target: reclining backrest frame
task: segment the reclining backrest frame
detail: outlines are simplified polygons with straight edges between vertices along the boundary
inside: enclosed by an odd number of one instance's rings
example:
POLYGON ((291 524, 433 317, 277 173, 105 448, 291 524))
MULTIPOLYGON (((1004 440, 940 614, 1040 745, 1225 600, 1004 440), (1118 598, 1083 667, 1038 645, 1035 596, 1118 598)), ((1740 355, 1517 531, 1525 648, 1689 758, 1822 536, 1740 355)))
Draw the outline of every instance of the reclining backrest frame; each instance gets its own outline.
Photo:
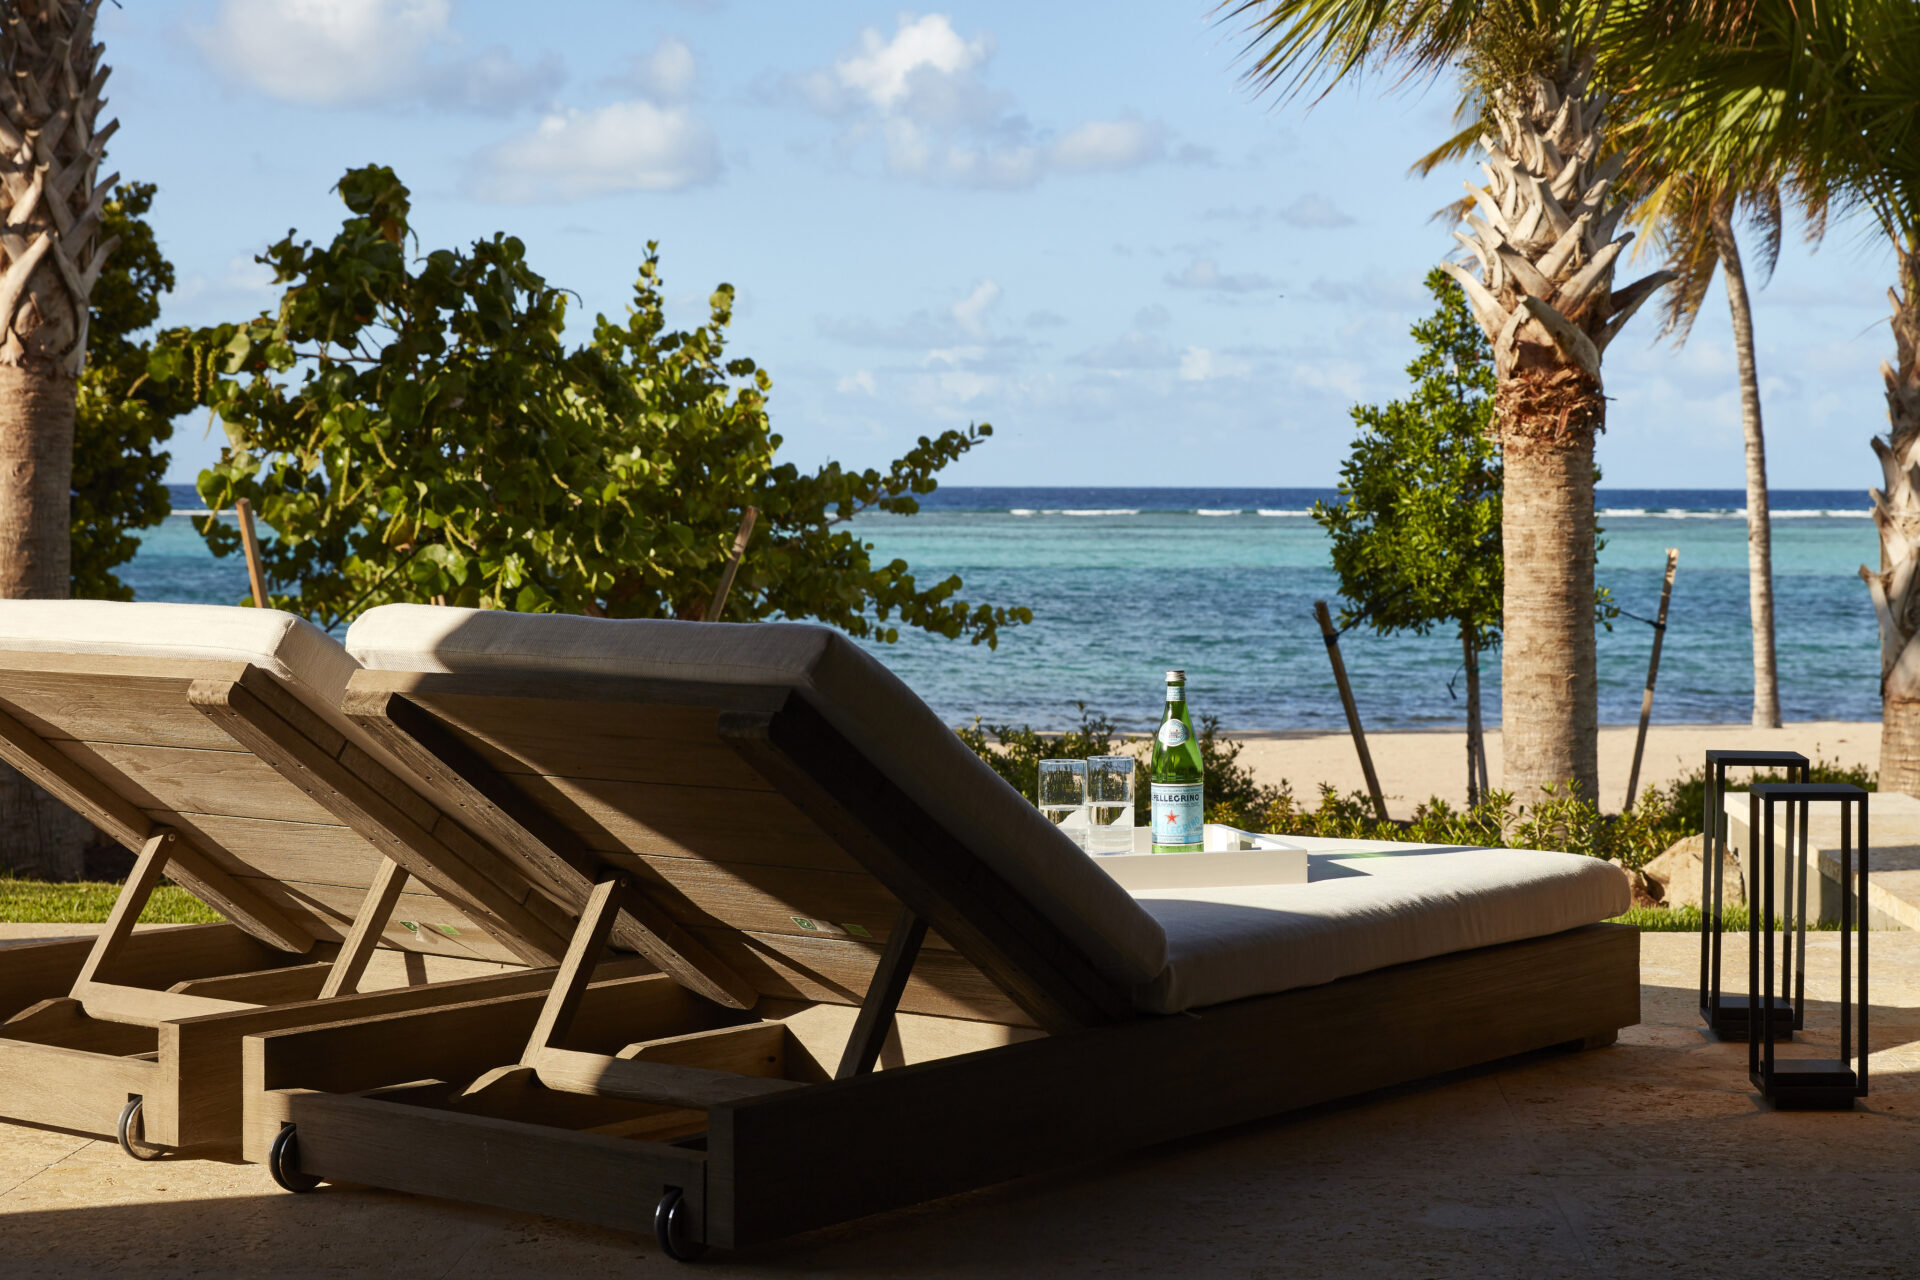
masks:
MULTIPOLYGON (((441 809, 458 813, 571 911, 584 912, 596 884, 617 877, 622 911, 610 928, 613 942, 636 949, 692 990, 737 1008, 750 1007, 760 993, 708 930, 690 927, 669 886, 634 875, 646 847, 598 848, 533 796, 542 788, 557 805, 556 780, 513 756, 513 726, 547 741, 575 725, 582 742, 548 748, 575 759, 593 751, 582 717, 612 715, 627 725, 657 724, 656 737, 625 742, 626 751, 681 780, 644 784, 659 803, 670 806, 702 783, 709 822, 728 825, 734 850, 754 841, 810 847, 824 843, 883 888, 892 926, 863 931, 872 941, 847 936, 785 939, 823 958, 828 947, 863 947, 861 972, 837 968, 829 976, 844 1003, 872 1005, 880 1036, 891 1019, 889 1000, 867 1001, 877 975, 903 987, 919 941, 871 954, 880 944, 931 930, 1009 1003, 1008 1014, 1055 1032, 1132 1017, 1127 997, 1057 928, 908 798, 793 687, 776 684, 726 684, 642 677, 502 671, 458 673, 362 669, 353 675, 342 709, 431 785, 441 809), (746 788, 770 789, 779 802, 761 802, 746 788), (712 786, 722 781, 743 789, 729 793, 712 786)), ((704 911, 740 938, 754 935, 750 919, 726 920, 724 905, 708 904, 704 911)), ((678 848, 676 862, 703 850, 678 848)))
MULTIPOLYGON (((263 669, 248 662, 45 651, 0 652, 0 757, 138 857, 71 995, 94 1016, 146 1022, 220 1011, 245 1000, 145 990, 110 982, 117 954, 163 873, 281 954, 327 957, 238 984, 235 997, 298 991, 311 979, 321 997, 352 991, 384 934, 412 878, 490 933, 495 958, 549 966, 563 954, 571 922, 544 900, 528 905, 526 885, 503 890, 484 864, 493 856, 263 669), (383 855, 364 884, 324 901, 295 901, 305 912, 290 912, 252 876, 235 873, 250 862, 227 845, 243 829, 265 839, 262 814, 295 799, 312 808, 291 813, 348 827, 383 855), (193 812, 172 812, 147 787, 201 790, 193 812), (167 755, 165 767, 146 758, 156 752, 167 755)), ((437 944, 454 926, 416 922, 397 940, 418 950, 473 954, 473 945, 437 944)), ((327 827, 308 820, 289 829, 310 833, 325 857, 327 827)), ((416 891, 409 902, 431 902, 416 891)))

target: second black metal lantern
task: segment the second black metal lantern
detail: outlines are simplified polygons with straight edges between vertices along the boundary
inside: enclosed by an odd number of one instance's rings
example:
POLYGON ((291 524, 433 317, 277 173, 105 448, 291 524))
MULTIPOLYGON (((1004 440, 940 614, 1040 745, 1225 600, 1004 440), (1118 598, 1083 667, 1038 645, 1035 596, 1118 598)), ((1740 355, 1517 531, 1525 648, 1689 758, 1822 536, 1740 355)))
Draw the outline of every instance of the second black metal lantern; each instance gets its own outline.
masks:
MULTIPOLYGON (((1849 1109, 1868 1092, 1868 802, 1868 792, 1847 784, 1756 784, 1749 799, 1750 848, 1760 852, 1762 890, 1757 900, 1750 890, 1749 985, 1770 1008, 1773 997, 1773 930, 1770 925, 1775 885, 1775 810, 1783 806, 1787 810, 1789 847, 1796 822, 1800 833, 1801 869, 1804 877, 1809 807, 1817 803, 1837 803, 1840 811, 1837 876, 1839 892, 1839 972, 1840 982, 1838 1058, 1775 1058, 1775 1020, 1757 1018, 1749 1028, 1749 1077, 1766 1098, 1782 1109, 1849 1109), (1857 942, 1857 991, 1853 961, 1857 942)), ((1804 892, 1802 888, 1801 950, 1797 1007, 1804 1008, 1804 892)), ((1792 934, 1783 936, 1783 949, 1791 946, 1792 934)))
MULTIPOLYGON (((1749 995, 1722 995, 1723 876, 1727 849, 1724 800, 1728 768, 1783 770, 1789 782, 1806 783, 1810 765, 1804 754, 1788 751, 1710 750, 1706 752, 1703 807, 1703 880, 1701 906, 1700 1010, 1704 1021, 1720 1040, 1748 1040, 1752 1002, 1749 995)), ((1790 974, 1784 974, 1779 1001, 1769 1003, 1774 1037, 1791 1040, 1793 1030, 1803 1024, 1804 984, 1799 987, 1800 1001, 1792 1001, 1790 974)), ((1757 897, 1753 853, 1758 832, 1750 834, 1748 852, 1743 862, 1750 917, 1757 897)), ((1799 861, 1800 911, 1794 916, 1802 925, 1798 957, 1804 962, 1805 857, 1799 861)), ((1792 825, 1788 825, 1789 850, 1804 855, 1805 831, 1800 831, 1800 845, 1794 846, 1792 825)), ((1789 967, 1794 961, 1790 952, 1783 959, 1789 967)))

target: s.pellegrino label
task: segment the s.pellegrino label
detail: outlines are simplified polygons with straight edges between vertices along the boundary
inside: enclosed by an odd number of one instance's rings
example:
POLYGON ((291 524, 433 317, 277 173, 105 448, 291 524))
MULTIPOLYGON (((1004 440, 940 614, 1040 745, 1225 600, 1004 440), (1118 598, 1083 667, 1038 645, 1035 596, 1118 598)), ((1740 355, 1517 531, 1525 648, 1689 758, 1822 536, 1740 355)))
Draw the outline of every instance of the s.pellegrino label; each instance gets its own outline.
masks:
POLYGON ((1204 797, 1202 756, 1186 701, 1186 677, 1183 670, 1166 671, 1166 708, 1154 738, 1150 778, 1152 847, 1154 853, 1197 852, 1203 848, 1204 797))

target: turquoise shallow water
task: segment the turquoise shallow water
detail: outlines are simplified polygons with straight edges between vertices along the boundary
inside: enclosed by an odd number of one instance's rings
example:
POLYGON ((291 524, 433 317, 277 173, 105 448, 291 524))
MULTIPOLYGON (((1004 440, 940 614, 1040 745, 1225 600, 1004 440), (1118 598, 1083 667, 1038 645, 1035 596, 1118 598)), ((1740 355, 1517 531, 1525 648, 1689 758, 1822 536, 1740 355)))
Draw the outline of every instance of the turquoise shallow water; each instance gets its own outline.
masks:
MULTIPOLYGON (((965 579, 964 599, 1033 608, 1035 622, 1004 633, 998 652, 912 633, 873 650, 945 717, 1059 726, 1074 720, 1077 700, 1135 730, 1153 722, 1164 667, 1186 667, 1196 708, 1237 729, 1331 729, 1344 723, 1311 605, 1336 591, 1323 534, 1303 511, 1323 490, 1017 490, 945 489, 914 517, 863 517, 856 525, 882 556, 902 556, 924 582, 957 572, 965 579)), ((1719 491, 1603 491, 1600 577, 1624 609, 1651 618, 1657 607, 1665 547, 1680 548, 1680 564, 1654 708, 1655 720, 1744 722, 1750 713, 1751 664, 1744 518, 1739 494, 1719 491)), ((1878 659, 1871 605, 1855 570, 1878 559, 1875 536, 1860 495, 1782 491, 1775 494, 1774 559, 1781 693, 1787 719, 1878 719, 1878 659)), ((1379 637, 1356 629, 1341 642, 1363 716, 1371 728, 1463 725, 1460 646, 1452 635, 1379 637)), ((150 534, 127 575, 141 598, 232 602, 246 592, 239 560, 214 560, 182 515, 150 534)), ((1602 721, 1621 724, 1637 719, 1652 630, 1622 617, 1599 640, 1602 721)), ((1498 654, 1482 665, 1489 720, 1498 721, 1498 654)))

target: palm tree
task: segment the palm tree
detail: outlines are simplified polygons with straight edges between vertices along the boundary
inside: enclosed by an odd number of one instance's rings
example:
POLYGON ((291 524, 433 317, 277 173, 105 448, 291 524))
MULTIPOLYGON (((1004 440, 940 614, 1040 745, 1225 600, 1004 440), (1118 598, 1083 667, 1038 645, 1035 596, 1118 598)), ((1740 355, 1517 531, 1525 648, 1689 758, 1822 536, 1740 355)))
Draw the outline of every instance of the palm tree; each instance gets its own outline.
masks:
POLYGON ((1737 185, 1756 172, 1785 174, 1792 197, 1818 226, 1831 210, 1864 215, 1887 238, 1895 260, 1895 282, 1889 293, 1895 357, 1882 366, 1888 416, 1887 435, 1870 441, 1883 469, 1883 486, 1870 490, 1882 552, 1879 570, 1860 568, 1875 607, 1881 644, 1883 715, 1880 785, 1885 789, 1920 794, 1920 553, 1920 60, 1920 7, 1907 0, 1625 0, 1621 0, 1621 55, 1640 66, 1643 109, 1686 143, 1672 163, 1711 182, 1737 185))
MULTIPOLYGON (((1632 220, 1650 228, 1676 283, 1667 295, 1663 333, 1683 346, 1702 307, 1716 269, 1722 273, 1729 307, 1741 398, 1741 419, 1744 443, 1753 672, 1752 725, 1775 729, 1781 726, 1771 566, 1770 508, 1752 311, 1744 264, 1735 227, 1736 216, 1744 214, 1759 232, 1763 275, 1771 275, 1783 231, 1779 183, 1755 180, 1743 191, 1716 187, 1689 173, 1659 178, 1632 220)), ((1629 169, 1659 170, 1663 148, 1659 137, 1636 137, 1630 149, 1635 158, 1629 169)))
MULTIPOLYGON (((101 48, 92 37, 99 0, 16 0, 0 9, 0 598, 62 598, 70 595, 70 498, 77 386, 85 362, 91 292, 114 242, 99 235, 103 204, 116 178, 96 183, 100 159, 116 124, 97 126, 108 69, 100 65, 101 48)), ((91 830, 84 821, 10 769, 0 765, 0 851, 14 870, 68 878, 78 877, 91 830)))
POLYGON ((0 383, 0 598, 63 598, 70 594, 69 499, 76 391, 85 359, 90 294, 112 246, 98 237, 103 203, 116 178, 95 184, 103 147, 117 125, 95 128, 108 69, 99 65, 101 48, 92 38, 99 0, 19 0, 7 6, 0 29, 0 225, 0 383))
POLYGON ((1238 0, 1229 12, 1250 26, 1251 81, 1292 94, 1313 84, 1391 67, 1418 74, 1462 67, 1482 108, 1485 186, 1467 184, 1474 207, 1458 237, 1478 261, 1478 272, 1448 261, 1439 264, 1458 280, 1493 348, 1498 382, 1494 423, 1505 459, 1502 536, 1505 560, 1502 716, 1505 785, 1522 803, 1537 803, 1553 785, 1570 781, 1597 796, 1597 682, 1594 625, 1594 441, 1605 422, 1602 355, 1633 314, 1671 275, 1663 271, 1615 289, 1615 267, 1630 235, 1614 235, 1627 204, 1614 191, 1624 158, 1605 152, 1607 95, 1592 83, 1595 10, 1574 0, 1430 0, 1388 6, 1375 0, 1238 0))

